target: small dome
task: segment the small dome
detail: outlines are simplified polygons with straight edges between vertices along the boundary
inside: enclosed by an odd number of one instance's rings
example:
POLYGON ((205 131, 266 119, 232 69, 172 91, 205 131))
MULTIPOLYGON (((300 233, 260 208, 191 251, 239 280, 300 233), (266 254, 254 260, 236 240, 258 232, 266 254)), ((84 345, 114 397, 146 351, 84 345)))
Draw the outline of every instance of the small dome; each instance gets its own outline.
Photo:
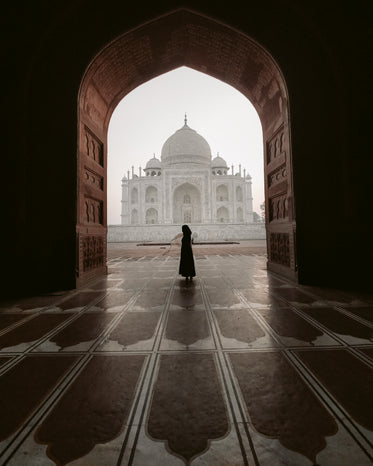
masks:
POLYGON ((155 157, 155 154, 154 157, 148 161, 146 165, 145 170, 148 169, 160 169, 162 168, 162 164, 160 160, 155 157))
POLYGON ((218 155, 213 159, 211 164, 212 168, 228 168, 227 165, 226 161, 218 155))

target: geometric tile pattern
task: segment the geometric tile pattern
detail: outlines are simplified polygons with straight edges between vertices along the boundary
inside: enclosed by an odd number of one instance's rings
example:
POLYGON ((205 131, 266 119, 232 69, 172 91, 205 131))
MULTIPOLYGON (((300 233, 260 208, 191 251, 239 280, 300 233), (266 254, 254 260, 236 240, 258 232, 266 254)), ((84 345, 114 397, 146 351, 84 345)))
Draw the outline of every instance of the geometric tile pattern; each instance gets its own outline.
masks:
POLYGON ((194 246, 197 277, 188 283, 178 275, 178 256, 160 248, 143 255, 109 255, 109 275, 81 290, 5 303, 0 310, 0 464, 15 465, 192 465, 261 465, 265 466, 370 465, 373 459, 373 296, 296 285, 267 271, 265 254, 231 252, 227 246, 204 249, 194 246))

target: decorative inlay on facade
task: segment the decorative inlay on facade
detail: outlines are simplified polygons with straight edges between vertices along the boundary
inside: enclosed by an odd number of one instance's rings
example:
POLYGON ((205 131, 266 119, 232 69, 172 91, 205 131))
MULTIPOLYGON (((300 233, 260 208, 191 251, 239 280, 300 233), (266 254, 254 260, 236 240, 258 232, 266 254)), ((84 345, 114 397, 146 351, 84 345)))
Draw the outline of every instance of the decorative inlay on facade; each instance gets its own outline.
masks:
POLYGON ((103 166, 103 143, 87 128, 85 128, 85 152, 88 157, 96 161, 99 165, 103 166))
POLYGON ((202 178, 198 177, 174 177, 176 178, 172 178, 172 180, 171 185, 172 189, 185 183, 188 183, 198 187, 201 189, 202 187, 202 178))
POLYGON ((267 141, 267 165, 282 154, 285 154, 284 139, 284 130, 283 125, 275 134, 275 135, 271 137, 272 138, 267 141))
POLYGON ((288 233, 270 233, 270 260, 274 262, 285 266, 290 267, 290 238, 288 233))
POLYGON ((103 225, 103 201, 98 200, 86 197, 84 207, 85 207, 84 212, 84 219, 85 223, 94 224, 98 224, 103 225))
POLYGON ((103 191, 104 183, 103 177, 86 168, 85 168, 84 172, 83 179, 86 183, 95 187, 103 191))
POLYGON ((81 237, 80 241, 82 256, 83 254, 83 271, 87 271, 95 268, 103 266, 105 262, 105 257, 104 238, 96 236, 87 236, 85 237, 81 237))
POLYGON ((286 179, 287 179, 287 175, 286 164, 284 163, 279 167, 268 175, 268 187, 269 187, 273 186, 286 179))

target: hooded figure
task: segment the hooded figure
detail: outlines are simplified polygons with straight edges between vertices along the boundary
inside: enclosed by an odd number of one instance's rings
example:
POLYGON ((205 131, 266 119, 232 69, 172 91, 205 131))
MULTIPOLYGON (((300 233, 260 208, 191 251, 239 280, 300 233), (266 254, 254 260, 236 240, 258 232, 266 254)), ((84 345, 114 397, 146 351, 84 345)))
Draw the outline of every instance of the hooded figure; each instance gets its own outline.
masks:
POLYGON ((183 225, 182 228, 183 236, 182 240, 180 261, 179 270, 179 274, 188 279, 188 276, 191 280, 195 275, 195 270, 193 254, 192 249, 192 242, 191 237, 192 233, 190 229, 187 225, 183 225))

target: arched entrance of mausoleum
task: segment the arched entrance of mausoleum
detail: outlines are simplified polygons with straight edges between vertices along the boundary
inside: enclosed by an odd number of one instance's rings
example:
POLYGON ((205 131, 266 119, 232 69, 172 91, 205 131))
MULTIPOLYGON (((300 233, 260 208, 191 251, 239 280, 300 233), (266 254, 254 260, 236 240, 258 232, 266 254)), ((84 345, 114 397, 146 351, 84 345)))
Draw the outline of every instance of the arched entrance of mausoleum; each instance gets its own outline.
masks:
POLYGON ((201 215, 201 210, 202 206, 201 201, 201 195, 198 188, 189 183, 183 183, 174 190, 172 203, 173 209, 173 223, 176 224, 201 223, 202 220, 201 215))
MULTIPOLYGON (((294 209, 289 114, 289 102, 286 85, 280 69, 269 53, 254 40, 229 26, 190 10, 179 9, 123 34, 104 47, 94 58, 88 67, 81 83, 78 102, 78 164, 77 235, 77 285, 82 284, 94 276, 105 272, 106 256, 107 212, 106 202, 107 138, 108 125, 113 111, 123 97, 138 86, 155 77, 182 66, 186 66, 214 77, 234 87, 247 97, 256 108, 262 124, 264 143, 264 163, 268 268, 296 280, 297 276, 295 241, 296 227, 294 209), (100 214, 94 222, 87 214, 87 205, 95 208, 100 214)), ((186 206, 185 215, 189 218, 186 206)))

